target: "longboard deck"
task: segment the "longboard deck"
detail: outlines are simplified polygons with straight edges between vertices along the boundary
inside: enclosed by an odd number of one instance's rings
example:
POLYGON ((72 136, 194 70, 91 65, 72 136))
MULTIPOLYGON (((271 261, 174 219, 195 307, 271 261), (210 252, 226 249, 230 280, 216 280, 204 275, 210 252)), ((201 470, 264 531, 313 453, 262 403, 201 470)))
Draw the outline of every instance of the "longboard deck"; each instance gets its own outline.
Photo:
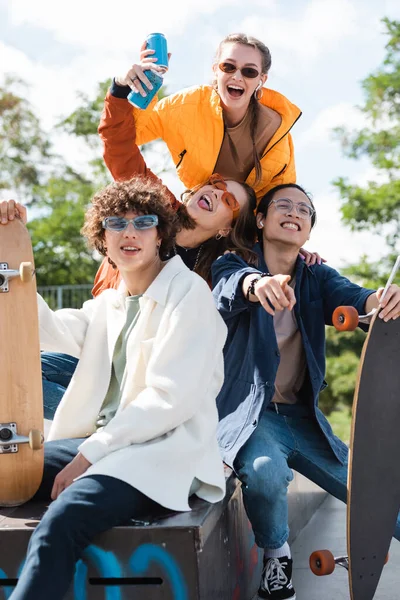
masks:
MULTIPOLYGON (((19 277, 9 280, 9 291, 0 293, 0 423, 17 422, 17 435, 28 436, 31 429, 43 430, 43 411, 37 300, 35 276, 29 283, 23 283, 19 277)), ((44 453, 43 449, 33 451, 27 443, 18 445, 18 453, 0 453, 0 506, 14 506, 27 501, 35 494, 41 482, 43 470, 44 453)), ((6 225, 0 225, 0 263, 8 263, 8 268, 18 270, 21 262, 34 262, 30 237, 26 228, 18 219, 6 225)))
POLYGON ((398 475, 400 452, 400 438, 398 430, 400 421, 400 319, 386 323, 375 314, 373 318, 368 336, 364 344, 353 409, 353 421, 350 448, 349 475, 349 488, 347 514, 350 595, 353 600, 370 600, 374 597, 395 528, 400 502, 400 479, 398 475))

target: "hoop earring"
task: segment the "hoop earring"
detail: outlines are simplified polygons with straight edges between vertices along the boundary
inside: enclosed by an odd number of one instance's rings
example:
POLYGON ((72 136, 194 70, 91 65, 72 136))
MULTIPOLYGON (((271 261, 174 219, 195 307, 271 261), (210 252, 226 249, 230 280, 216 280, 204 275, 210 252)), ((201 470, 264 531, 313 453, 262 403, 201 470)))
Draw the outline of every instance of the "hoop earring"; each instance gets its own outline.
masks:
POLYGON ((215 238, 218 242, 223 237, 225 237, 219 233, 218 232, 215 236, 215 238))
POLYGON ((263 95, 263 91, 262 87, 257 87, 254 92, 254 98, 259 101, 262 97, 263 95))

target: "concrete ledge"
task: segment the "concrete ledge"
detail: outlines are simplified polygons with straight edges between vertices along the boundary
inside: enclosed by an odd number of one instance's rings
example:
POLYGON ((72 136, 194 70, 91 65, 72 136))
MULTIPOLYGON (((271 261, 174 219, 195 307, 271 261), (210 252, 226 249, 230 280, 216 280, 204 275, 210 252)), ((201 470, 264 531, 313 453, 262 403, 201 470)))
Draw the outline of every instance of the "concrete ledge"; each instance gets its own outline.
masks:
MULTIPOLYGON (((74 583, 67 600, 129 600, 137 595, 142 600, 248 600, 257 592, 262 566, 262 553, 255 544, 251 528, 244 511, 240 483, 227 468, 227 493, 223 501, 213 506, 196 498, 191 501, 192 513, 165 513, 147 521, 134 521, 126 526, 115 528, 97 537, 77 566, 74 583)), ((31 502, 19 508, 0 509, 0 600, 8 598, 22 568, 30 535, 47 506, 31 502)), ((295 538, 325 498, 325 493, 297 473, 289 489, 289 502, 291 541, 295 538)))

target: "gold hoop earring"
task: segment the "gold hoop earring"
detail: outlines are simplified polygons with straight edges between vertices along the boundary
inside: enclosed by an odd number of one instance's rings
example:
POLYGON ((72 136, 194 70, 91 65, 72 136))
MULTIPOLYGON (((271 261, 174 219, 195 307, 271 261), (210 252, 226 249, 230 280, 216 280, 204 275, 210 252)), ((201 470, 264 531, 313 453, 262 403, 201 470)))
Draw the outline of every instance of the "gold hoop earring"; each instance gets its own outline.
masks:
POLYGON ((215 238, 218 242, 223 237, 225 237, 219 233, 218 232, 215 236, 215 238))
POLYGON ((263 89, 262 87, 260 88, 256 88, 255 92, 254 90, 254 95, 255 99, 259 101, 263 96, 263 89))

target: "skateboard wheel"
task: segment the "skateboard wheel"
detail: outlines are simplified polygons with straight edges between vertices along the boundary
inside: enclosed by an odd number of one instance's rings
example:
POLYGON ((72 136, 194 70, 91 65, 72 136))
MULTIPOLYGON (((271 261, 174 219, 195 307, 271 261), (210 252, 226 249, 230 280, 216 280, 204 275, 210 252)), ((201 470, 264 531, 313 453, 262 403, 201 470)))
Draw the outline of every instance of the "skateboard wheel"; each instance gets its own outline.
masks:
POLYGON ((386 565, 387 564, 389 560, 389 555, 390 557, 389 553, 387 553, 384 564, 386 565))
POLYGON ((24 262, 20 264, 20 270, 19 268, 20 273, 20 277, 21 281, 25 283, 29 283, 32 279, 32 275, 33 271, 32 263, 28 262, 24 262))
POLYGON ((313 552, 310 556, 309 561, 310 568, 314 575, 321 576, 328 575, 332 573, 335 569, 336 563, 333 554, 328 550, 321 550, 313 552))
POLYGON ((335 328, 339 331, 353 331, 357 328, 359 321, 359 316, 357 311, 354 307, 350 306, 339 306, 334 310, 332 317, 332 322, 335 328))
POLYGON ((38 450, 42 448, 43 444, 43 436, 40 430, 31 430, 29 433, 29 445, 32 450, 38 450))

